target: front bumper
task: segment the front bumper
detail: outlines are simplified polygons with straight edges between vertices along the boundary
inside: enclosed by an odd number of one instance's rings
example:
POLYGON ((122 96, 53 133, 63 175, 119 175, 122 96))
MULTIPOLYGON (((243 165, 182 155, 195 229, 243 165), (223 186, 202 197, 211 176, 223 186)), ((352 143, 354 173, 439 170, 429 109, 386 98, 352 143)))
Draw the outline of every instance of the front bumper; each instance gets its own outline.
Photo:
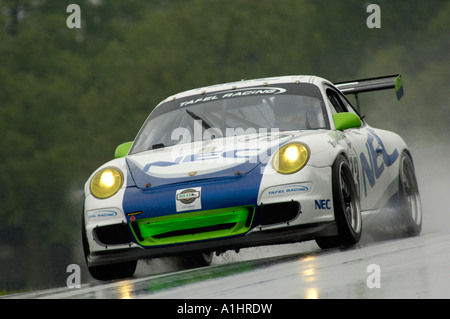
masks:
POLYGON ((86 256, 89 267, 123 262, 135 260, 173 256, 177 256, 199 252, 221 252, 229 250, 237 250, 243 248, 253 247, 266 245, 283 244, 309 240, 319 237, 332 236, 337 234, 337 230, 335 222, 313 224, 303 225, 251 232, 245 236, 227 238, 160 247, 156 247, 149 249, 145 249, 138 247, 114 250, 107 250, 91 253, 86 256))
POLYGON ((330 168, 305 167, 300 174, 284 175, 281 185, 279 175, 266 175, 261 179, 261 175, 251 174, 228 180, 211 180, 198 184, 161 188, 153 192, 142 191, 135 187, 130 187, 118 193, 118 198, 127 198, 126 202, 116 201, 109 210, 101 207, 97 200, 88 197, 86 203, 86 234, 89 250, 87 258, 89 265, 104 264, 136 259, 177 255, 189 252, 221 251, 263 245, 297 242, 324 236, 334 231, 334 218, 331 193, 330 168), (176 211, 175 198, 181 188, 200 188, 201 185, 202 206, 200 210, 182 212, 176 211))

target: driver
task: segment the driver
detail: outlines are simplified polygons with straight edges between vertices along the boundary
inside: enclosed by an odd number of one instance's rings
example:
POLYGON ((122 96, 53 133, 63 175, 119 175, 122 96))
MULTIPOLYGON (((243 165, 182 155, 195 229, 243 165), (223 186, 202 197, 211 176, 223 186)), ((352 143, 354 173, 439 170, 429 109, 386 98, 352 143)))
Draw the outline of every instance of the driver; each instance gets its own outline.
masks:
POLYGON ((301 106, 297 97, 290 95, 284 95, 275 97, 274 102, 274 117, 275 119, 274 128, 278 128, 280 131, 289 130, 298 130, 307 129, 306 114, 305 110, 301 106))

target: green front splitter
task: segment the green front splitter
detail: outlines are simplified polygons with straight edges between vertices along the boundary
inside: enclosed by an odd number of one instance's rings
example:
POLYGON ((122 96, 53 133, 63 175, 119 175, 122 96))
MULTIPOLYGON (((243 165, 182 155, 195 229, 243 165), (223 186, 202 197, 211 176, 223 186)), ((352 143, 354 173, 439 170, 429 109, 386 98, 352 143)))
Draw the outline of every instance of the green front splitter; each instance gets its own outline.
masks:
POLYGON ((151 246, 173 244, 231 236, 245 233, 249 230, 253 216, 254 206, 245 206, 243 207, 237 207, 187 213, 163 216, 137 220, 133 222, 132 230, 138 242, 144 246, 151 246))

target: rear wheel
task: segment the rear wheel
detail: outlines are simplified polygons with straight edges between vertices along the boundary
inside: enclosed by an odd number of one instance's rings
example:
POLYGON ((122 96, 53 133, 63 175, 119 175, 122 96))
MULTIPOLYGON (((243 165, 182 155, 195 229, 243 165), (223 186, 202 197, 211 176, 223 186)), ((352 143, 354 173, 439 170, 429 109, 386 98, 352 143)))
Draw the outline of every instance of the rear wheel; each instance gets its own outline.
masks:
POLYGON ((418 186, 415 174, 413 163, 411 157, 406 152, 402 153, 399 170, 399 210, 400 222, 406 229, 406 236, 416 236, 420 234, 422 225, 422 209, 418 186))
POLYGON ((332 183, 333 201, 335 220, 338 232, 337 236, 315 238, 317 243, 322 249, 342 246, 350 246, 358 243, 361 237, 362 227, 362 220, 358 193, 353 178, 349 164, 344 156, 339 155, 335 161, 332 168, 332 183))

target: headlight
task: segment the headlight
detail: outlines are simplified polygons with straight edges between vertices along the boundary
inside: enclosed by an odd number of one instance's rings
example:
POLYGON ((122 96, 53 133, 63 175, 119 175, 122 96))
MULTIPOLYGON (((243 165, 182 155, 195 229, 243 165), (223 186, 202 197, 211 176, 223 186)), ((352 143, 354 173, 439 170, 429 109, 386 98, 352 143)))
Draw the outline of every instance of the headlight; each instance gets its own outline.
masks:
POLYGON ((124 179, 122 174, 120 170, 113 168, 105 168, 95 174, 91 181, 90 186, 91 192, 96 198, 103 199, 113 196, 118 190, 122 187, 124 179))
POLYGON ((300 143, 290 143, 280 148, 273 158, 273 166, 279 173, 284 174, 291 174, 296 172, 303 168, 306 164, 309 158, 309 153, 308 148, 304 145, 300 143))

